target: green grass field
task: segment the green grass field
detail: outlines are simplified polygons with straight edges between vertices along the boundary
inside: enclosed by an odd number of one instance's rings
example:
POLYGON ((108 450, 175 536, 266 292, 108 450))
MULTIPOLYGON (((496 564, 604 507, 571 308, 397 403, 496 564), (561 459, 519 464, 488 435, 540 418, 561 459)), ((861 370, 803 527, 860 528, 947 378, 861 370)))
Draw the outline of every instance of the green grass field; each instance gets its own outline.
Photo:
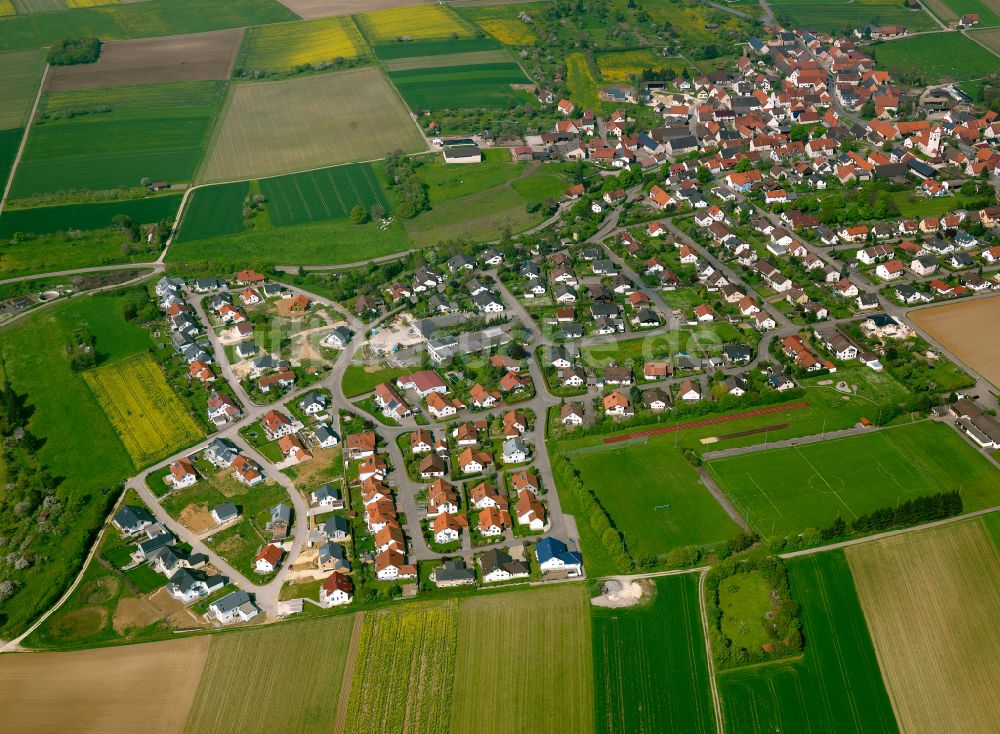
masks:
POLYGON ((352 398, 371 391, 381 382, 394 382, 397 377, 410 373, 412 370, 408 368, 392 368, 370 369, 365 366, 352 364, 346 369, 343 380, 342 387, 345 397, 352 398))
POLYGON ((839 734, 850 732, 897 732, 897 727, 847 563, 841 551, 806 556, 787 563, 793 597, 800 603, 805 649, 801 658, 722 672, 717 676, 727 731, 736 734, 777 732, 805 732, 839 734))
POLYGON ((166 36, 297 20, 295 14, 274 0, 229 0, 223 3, 200 0, 147 0, 135 4, 125 3, 103 7, 85 8, 16 16, 3 19, 3 31, 0 35, 0 50, 38 48, 66 38, 95 36, 106 40, 166 36))
POLYGON ((630 445, 569 457, 578 470, 585 486, 593 490, 619 530, 623 532, 629 553, 635 558, 663 555, 674 547, 692 544, 713 544, 733 536, 740 530, 700 481, 697 473, 671 445, 662 440, 651 440, 643 445, 630 445))
POLYGON ((0 54, 0 130, 23 127, 26 122, 34 101, 45 63, 44 53, 40 50, 27 50, 14 53, 0 54))
POLYGON ((244 732, 270 732, 285 728, 299 732, 328 730, 337 716, 340 700, 339 691, 348 655, 354 621, 353 615, 341 615, 323 619, 311 620, 215 636, 212 641, 199 686, 184 729, 189 732, 215 732, 235 728, 244 732))
POLYGON ((426 144, 395 92, 377 67, 363 67, 346 71, 307 76, 281 81, 245 83, 232 86, 206 157, 199 170, 198 178, 201 183, 270 176, 350 162, 378 159, 397 149, 411 153, 425 149, 426 144))
POLYGON ((636 608, 614 609, 591 607, 595 687, 594 710, 596 731, 601 734, 625 734, 676 731, 713 733, 717 731, 711 697, 703 630, 699 619, 698 578, 695 574, 654 579, 655 596, 651 602, 636 608))
POLYGON ((8 639, 28 625, 28 621, 53 603, 79 569, 94 530, 103 524, 107 503, 117 496, 118 482, 133 472, 134 466, 108 418, 87 387, 81 374, 73 371, 63 348, 78 327, 85 326, 95 338, 95 348, 105 364, 145 351, 152 344, 147 331, 122 320, 119 298, 103 295, 74 300, 31 315, 3 331, 0 341, 1 368, 15 391, 28 396, 28 404, 33 411, 27 427, 45 441, 36 455, 54 477, 62 478, 53 491, 64 507, 74 507, 75 518, 64 535, 44 534, 32 548, 52 560, 34 564, 22 574, 23 591, 3 608, 0 635, 8 639))
POLYGON ((404 43, 387 43, 374 45, 372 49, 379 61, 388 61, 421 57, 446 56, 457 54, 503 49, 503 45, 492 38, 485 37, 481 38, 468 38, 417 40, 404 43))
POLYGON ((869 24, 902 25, 913 31, 931 30, 939 27, 924 10, 912 11, 904 8, 902 3, 887 2, 851 2, 847 0, 816 0, 810 3, 799 0, 776 0, 770 4, 779 20, 786 20, 788 26, 835 34, 845 34, 869 24))
POLYGON ((74 268, 135 262, 148 262, 156 259, 157 253, 153 251, 122 255, 123 234, 113 229, 86 231, 69 236, 63 232, 4 242, 0 246, 0 273, 7 277, 53 272, 74 268))
POLYGON ((24 128, 13 128, 0 131, 0 181, 5 186, 9 176, 24 132, 24 128))
POLYGON ((180 205, 181 194, 168 195, 103 203, 85 204, 74 204, 23 209, 6 210, 0 218, 0 238, 9 238, 16 232, 42 234, 74 230, 87 230, 100 229, 112 226, 115 215, 124 215, 142 224, 152 224, 164 219, 173 220, 180 205))
POLYGON ((335 167, 265 179, 260 182, 261 191, 266 198, 270 222, 275 226, 282 226, 345 218, 349 216, 352 208, 359 203, 367 209, 376 204, 380 205, 387 214, 390 210, 389 200, 371 164, 363 163, 335 167))
POLYGON ((143 178, 171 183, 191 181, 225 90, 223 82, 179 82, 52 93, 45 98, 44 113, 49 118, 33 127, 11 191, 12 198, 76 190, 96 191, 138 186, 143 178))
POLYGON ((440 67, 394 71, 389 71, 389 78, 412 110, 432 110, 452 108, 496 107, 510 107, 528 100, 527 94, 511 89, 511 84, 527 84, 527 78, 515 62, 507 62, 475 64, 462 66, 440 67))
POLYGON ((895 77, 909 80, 921 79, 928 83, 950 80, 962 81, 985 77, 996 70, 998 61, 997 57, 972 40, 958 33, 937 33, 881 43, 870 47, 870 52, 880 68, 886 69, 895 77))
POLYGON ((275 72, 291 71, 299 67, 327 63, 339 58, 350 59, 367 56, 366 45, 352 19, 342 16, 287 23, 266 25, 248 29, 235 64, 234 74, 238 76, 256 71, 275 72))
POLYGON ((452 696, 450 700, 451 734, 506 734, 510 732, 531 732, 535 734, 589 734, 594 731, 592 642, 587 594, 583 586, 575 584, 467 598, 459 608, 458 643, 452 696), (498 694, 504 707, 494 715, 484 714, 484 686, 498 694), (484 655, 484 647, 492 652, 484 655))
POLYGON ((830 441, 710 461, 709 470, 740 512, 764 536, 825 527, 840 514, 846 519, 922 495, 960 489, 966 511, 992 506, 1000 499, 1000 481, 995 469, 946 425, 926 422, 830 441))
POLYGON ((186 206, 179 229, 174 241, 177 243, 243 232, 245 228, 243 212, 244 204, 249 191, 249 182, 245 181, 201 187, 193 191, 186 206))

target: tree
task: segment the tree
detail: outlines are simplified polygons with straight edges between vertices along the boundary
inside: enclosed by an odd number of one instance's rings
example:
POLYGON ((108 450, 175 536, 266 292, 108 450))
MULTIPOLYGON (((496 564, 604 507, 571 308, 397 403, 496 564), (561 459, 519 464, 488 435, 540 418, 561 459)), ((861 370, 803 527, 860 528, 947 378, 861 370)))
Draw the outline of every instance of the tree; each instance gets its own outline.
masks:
POLYGON ((369 221, 369 212, 363 205, 357 204, 352 209, 350 214, 352 222, 355 224, 363 224, 369 221))

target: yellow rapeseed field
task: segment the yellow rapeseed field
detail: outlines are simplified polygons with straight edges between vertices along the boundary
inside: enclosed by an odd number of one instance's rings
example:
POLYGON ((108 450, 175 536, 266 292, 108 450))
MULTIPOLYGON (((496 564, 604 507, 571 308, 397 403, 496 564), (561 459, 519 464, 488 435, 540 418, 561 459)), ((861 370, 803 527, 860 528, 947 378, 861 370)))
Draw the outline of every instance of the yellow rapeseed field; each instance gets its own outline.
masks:
POLYGON ((356 58, 366 55, 365 43, 351 17, 332 17, 311 21, 303 21, 268 25, 251 28, 247 31, 237 64, 238 69, 249 71, 257 70, 278 71, 290 70, 305 64, 318 64, 339 58, 356 58))
POLYGON ((83 8, 117 4, 119 0, 66 0, 66 4, 68 8, 83 8))
POLYGON ((16 15, 16 10, 11 1, 12 0, 0 0, 0 17, 7 16, 16 15))
POLYGON ((85 380, 115 428, 124 446, 138 468, 146 465, 196 441, 203 433, 168 384, 162 372, 149 355, 142 354, 83 373, 85 380))
POLYGON ((524 45, 534 43, 538 38, 522 20, 507 18, 501 19, 486 19, 477 21, 477 25, 506 45, 524 45))
POLYGON ((446 38, 455 35, 462 38, 473 37, 474 31, 446 7, 439 5, 421 5, 378 10, 362 14, 356 17, 361 28, 370 43, 385 43, 404 36, 414 39, 427 39, 446 38))

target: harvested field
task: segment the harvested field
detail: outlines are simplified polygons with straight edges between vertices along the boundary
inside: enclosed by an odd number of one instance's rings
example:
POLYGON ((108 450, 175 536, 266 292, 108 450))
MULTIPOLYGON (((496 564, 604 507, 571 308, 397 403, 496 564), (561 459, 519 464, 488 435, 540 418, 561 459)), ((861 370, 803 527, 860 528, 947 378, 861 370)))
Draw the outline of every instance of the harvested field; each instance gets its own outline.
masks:
POLYGON ((901 729, 908 732, 963 732, 970 734, 993 732, 1000 717, 1000 620, 1000 556, 981 519, 976 519, 850 547, 846 552, 883 675, 901 729))
POLYGON ((340 58, 351 59, 367 55, 365 43, 352 19, 348 17, 339 17, 312 21, 268 25, 248 29, 236 63, 236 75, 249 74, 256 71, 271 72, 288 71, 304 65, 319 65, 340 58))
POLYGON ((159 368, 147 354, 141 354, 122 361, 106 365, 84 373, 84 379, 117 431, 122 442, 137 467, 147 464, 197 440, 203 433, 171 389, 159 368))
POLYGON ((365 617, 355 660, 345 731, 355 734, 379 734, 383 732, 442 732, 447 730, 456 653, 457 603, 453 600, 444 603, 406 604, 400 608, 380 610, 365 617), (387 695, 386 683, 391 681, 393 695, 387 695))
POLYGON ((507 593, 503 598, 488 596, 467 599, 460 607, 457 663, 454 679, 454 697, 451 701, 451 734, 506 734, 510 732, 530 732, 534 734, 589 734, 594 731, 594 693, 592 645, 588 596, 583 586, 576 584, 507 593), (483 716, 483 686, 485 681, 492 690, 502 691, 505 705, 502 716, 483 716))
POLYGON ((35 98, 44 65, 44 52, 37 50, 31 50, 12 53, 0 54, 0 130, 22 127, 26 122, 35 98))
POLYGON ((994 28, 990 29, 985 29, 981 31, 975 31, 968 33, 969 37, 986 47, 995 54, 1000 55, 1000 28, 994 28))
POLYGON ((199 684, 210 642, 208 636, 180 640, 64 653, 42 653, 0 656, 0 710, 4 711, 4 728, 9 731, 33 732, 56 731, 102 734, 127 731, 133 728, 130 724, 141 720, 144 732, 183 732, 186 716, 199 684))
POLYGON ((229 78, 243 37, 242 28, 215 32, 126 41, 110 41, 102 45, 100 58, 96 63, 52 67, 47 82, 47 89, 53 91, 161 82, 225 80, 229 78))
POLYGON ((233 86, 217 127, 218 131, 199 174, 201 182, 268 176, 349 162, 375 159, 397 149, 412 153, 425 149, 426 143, 380 70, 369 67, 284 81, 241 84, 233 86))
POLYGON ((1000 1, 996 0, 924 0, 924 6, 945 23, 956 21, 963 15, 967 13, 979 14, 981 26, 992 26, 1000 22, 1000 1))
POLYGON ((304 19, 313 19, 340 16, 351 15, 360 11, 368 11, 430 3, 435 0, 364 0, 360 8, 358 0, 278 0, 284 6, 304 19))
POLYGON ((1000 319, 1000 297, 991 297, 913 311, 907 316, 910 320, 949 350, 958 360, 987 379, 995 386, 1000 388, 1000 340, 982 338, 1000 319))
POLYGON ((373 44, 389 42, 404 36, 411 39, 428 39, 456 37, 473 37, 474 29, 456 16, 450 9, 443 5, 418 5, 406 7, 397 7, 369 12, 356 16, 359 25, 366 38, 373 44))
POLYGON ((205 732, 237 732, 272 734, 277 731, 302 732, 329 732, 339 710, 338 694, 351 639, 354 620, 351 614, 322 619, 297 621, 213 637, 196 696, 183 730, 195 734, 205 732))

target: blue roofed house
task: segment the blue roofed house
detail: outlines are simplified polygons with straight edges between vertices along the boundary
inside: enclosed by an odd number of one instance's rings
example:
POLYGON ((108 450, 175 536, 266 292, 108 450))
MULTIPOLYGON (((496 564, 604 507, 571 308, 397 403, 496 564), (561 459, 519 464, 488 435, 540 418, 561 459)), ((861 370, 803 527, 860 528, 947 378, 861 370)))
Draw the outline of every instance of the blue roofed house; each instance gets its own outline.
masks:
POLYGON ((563 572, 572 577, 581 575, 583 571, 582 558, 581 553, 574 551, 569 551, 565 543, 552 537, 548 536, 538 542, 535 547, 536 557, 543 573, 563 572))

